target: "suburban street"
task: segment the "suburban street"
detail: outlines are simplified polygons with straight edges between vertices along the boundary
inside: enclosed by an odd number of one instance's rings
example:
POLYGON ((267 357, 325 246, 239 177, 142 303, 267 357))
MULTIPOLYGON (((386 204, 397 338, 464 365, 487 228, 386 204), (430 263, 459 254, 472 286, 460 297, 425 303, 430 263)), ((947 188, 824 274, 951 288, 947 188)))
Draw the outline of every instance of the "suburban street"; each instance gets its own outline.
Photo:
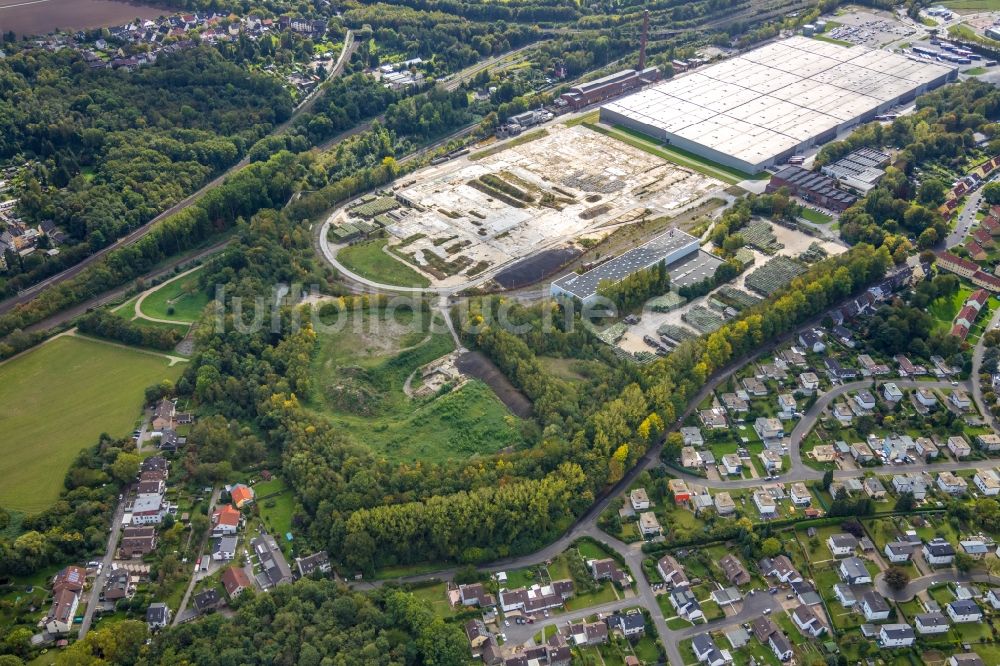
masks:
POLYGON ((905 602, 911 600, 918 594, 939 583, 970 582, 986 583, 994 586, 1000 584, 1000 578, 986 574, 961 574, 956 571, 948 569, 936 573, 913 579, 901 591, 896 591, 889 587, 885 582, 883 573, 878 574, 874 580, 875 589, 885 597, 898 602, 905 602))
POLYGON ((115 551, 122 528, 122 522, 128 497, 132 488, 131 485, 123 489, 112 520, 105 555, 101 561, 102 565, 100 572, 94 579, 86 609, 79 631, 78 637, 82 639, 87 633, 92 623, 94 612, 98 604, 101 592, 115 554, 115 551))
POLYGON ((966 198, 964 205, 955 220, 955 224, 953 229, 946 239, 945 244, 945 248, 951 248, 962 243, 972 228, 976 223, 976 213, 978 212, 983 193, 983 187, 980 187, 966 198))

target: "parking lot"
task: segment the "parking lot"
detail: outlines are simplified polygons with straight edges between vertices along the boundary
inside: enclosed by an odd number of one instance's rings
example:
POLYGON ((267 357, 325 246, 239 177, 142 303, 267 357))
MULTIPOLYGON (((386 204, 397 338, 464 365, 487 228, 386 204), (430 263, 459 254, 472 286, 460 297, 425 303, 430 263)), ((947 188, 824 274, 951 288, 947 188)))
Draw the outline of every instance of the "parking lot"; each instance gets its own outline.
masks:
POLYGON ((827 29, 824 35, 828 37, 872 48, 882 48, 894 42, 911 37, 917 33, 916 29, 897 20, 888 13, 876 13, 858 10, 830 17, 829 20, 842 25, 827 29))

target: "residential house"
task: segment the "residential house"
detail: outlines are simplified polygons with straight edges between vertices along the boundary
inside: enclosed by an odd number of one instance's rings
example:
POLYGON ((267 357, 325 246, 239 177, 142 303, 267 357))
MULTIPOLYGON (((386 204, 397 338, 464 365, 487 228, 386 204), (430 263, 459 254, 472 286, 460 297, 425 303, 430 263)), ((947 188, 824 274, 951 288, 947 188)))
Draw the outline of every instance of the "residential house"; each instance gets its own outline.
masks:
POLYGON ((242 509, 247 504, 254 500, 254 493, 253 489, 243 484, 237 484, 228 489, 229 490, 233 505, 238 509, 242 509))
POLYGON ((705 464, 702 455, 695 449, 692 447, 686 446, 681 449, 680 460, 682 467, 693 469, 701 469, 705 464))
POLYGON ((614 559, 608 558, 602 559, 593 559, 588 561, 587 564, 594 579, 598 581, 606 580, 610 580, 617 585, 622 588, 628 587, 632 583, 631 578, 618 564, 614 559))
POLYGON ((611 631, 617 633, 626 638, 630 638, 643 635, 645 628, 645 622, 643 614, 637 611, 627 613, 614 613, 606 619, 607 628, 611 631))
POLYGON ((792 589, 800 603, 810 606, 822 604, 822 599, 811 582, 807 581, 801 581, 790 584, 792 589))
POLYGON ((952 564, 955 555, 955 551, 952 545, 947 541, 939 537, 923 545, 922 551, 925 561, 934 566, 944 566, 952 564))
POLYGON ((965 553, 974 559, 978 560, 984 558, 990 551, 994 544, 993 540, 981 535, 977 535, 960 539, 959 546, 965 553))
POLYGON ((984 597, 990 604, 994 610, 1000 610, 1000 588, 991 588, 984 597))
POLYGON ((213 587, 204 590, 193 597, 195 608, 200 615, 216 609, 222 604, 222 598, 218 591, 213 587))
POLYGON ((808 363, 804 352, 793 346, 786 350, 779 352, 778 358, 788 366, 792 366, 805 367, 808 363))
POLYGON ((769 450, 765 450, 758 455, 765 470, 770 474, 779 474, 782 470, 782 457, 774 451, 769 450))
POLYGON ((949 666, 985 666, 983 659, 978 654, 969 652, 969 653, 956 654, 951 656, 946 663, 949 666))
POLYGON ((765 444, 772 440, 780 439, 784 437, 784 428, 780 420, 774 418, 758 417, 754 423, 754 430, 765 444))
POLYGON ((980 622, 983 617, 982 611, 976 603, 969 599, 963 600, 956 599, 946 605, 946 611, 948 615, 954 623, 967 623, 980 622))
POLYGON ((666 585, 673 587, 681 585, 688 585, 689 581, 682 566, 678 563, 676 559, 670 555, 666 555, 657 561, 657 570, 666 585))
POLYGON ((768 639, 768 644, 778 659, 783 662, 790 660, 793 654, 793 650, 791 644, 786 636, 781 631, 772 633, 768 639))
POLYGON ((903 393, 896 384, 892 382, 888 382, 882 386, 883 395, 886 400, 892 402, 900 402, 903 398, 903 393))
POLYGON ((961 495, 965 493, 967 489, 967 482, 962 478, 957 476, 949 471, 945 471, 938 474, 937 484, 941 491, 953 495, 961 495))
POLYGON ((130 513, 130 521, 132 525, 140 525, 157 524, 161 523, 164 517, 170 511, 170 505, 164 499, 162 494, 142 494, 135 497, 130 513))
POLYGON ((727 475, 734 476, 741 476, 742 472, 742 461, 738 454, 732 453, 722 455, 722 465, 727 475))
POLYGON ((952 436, 948 438, 947 443, 948 449, 956 458, 961 459, 971 455, 971 448, 963 436, 952 436))
POLYGON ((728 606, 739 602, 743 599, 738 588, 733 586, 712 590, 711 599, 721 606, 728 606))
POLYGON ((898 355, 894 358, 898 364, 900 377, 912 377, 917 375, 917 368, 905 355, 898 355))
POLYGON ((748 395, 755 397, 763 397, 767 395, 768 391, 766 386, 759 378, 754 377, 743 378, 742 383, 748 395))
POLYGON ((846 608, 852 608, 857 602, 856 596, 852 590, 849 584, 843 583, 836 583, 833 587, 834 593, 839 602, 846 608))
POLYGON ((1000 451, 1000 436, 995 433, 989 433, 987 434, 981 434, 976 436, 976 443, 983 450, 994 453, 1000 451))
POLYGON ((893 476, 892 485, 897 494, 902 493, 910 493, 916 500, 920 501, 925 499, 930 481, 924 474, 908 473, 906 474, 898 474, 893 476))
POLYGON ((705 427, 711 429, 723 429, 728 428, 728 423, 725 411, 719 406, 699 411, 699 417, 705 427))
POLYGON ((225 504, 213 511, 212 518, 213 529, 212 530, 212 536, 216 537, 236 534, 238 530, 241 520, 241 513, 231 505, 225 504))
POLYGON ((668 488, 671 492, 674 498, 675 503, 680 504, 690 500, 691 494, 686 482, 682 479, 670 479, 668 482, 668 488))
POLYGON ((868 584, 872 583, 872 578, 865 565, 864 561, 855 556, 852 556, 840 562, 839 573, 842 581, 851 585, 868 584))
POLYGON ((878 477, 871 476, 865 478, 863 484, 866 494, 871 498, 875 500, 880 500, 885 498, 886 494, 886 489, 878 477))
POLYGON ((703 619, 704 615, 700 606, 689 586, 679 586, 672 589, 669 593, 669 599, 671 604, 679 616, 691 622, 703 619))
POLYGON ((739 418, 740 415, 749 412, 749 403, 741 397, 735 393, 724 393, 721 397, 722 402, 730 414, 735 418, 739 418))
POLYGON ((871 392, 866 389, 862 389, 853 396, 855 403, 860 409, 867 411, 873 410, 876 405, 876 401, 871 392))
POLYGON ((781 583, 793 583, 802 581, 803 579, 800 573, 796 570, 791 561, 787 556, 782 554, 772 558, 765 557, 760 560, 759 565, 761 573, 767 577, 772 577, 781 583))
POLYGON ((540 612, 563 606, 566 600, 572 596, 575 591, 571 580, 555 580, 549 585, 543 586, 536 584, 529 588, 501 589, 499 593, 500 606, 506 614, 516 610, 528 613, 540 612))
POLYGON ((733 649, 739 649, 747 645, 750 640, 750 634, 741 626, 736 626, 724 631, 726 638, 733 649))
POLYGON ((650 501, 645 488, 636 488, 629 493, 630 500, 632 507, 635 511, 640 511, 650 509, 650 501))
POLYGON ((824 365, 828 374, 832 380, 839 380, 843 381, 856 378, 858 373, 855 369, 843 366, 838 359, 830 357, 824 359, 824 365))
POLYGON ((854 414, 847 404, 841 402, 837 402, 833 405, 832 410, 833 415, 837 420, 838 422, 845 426, 849 425, 853 422, 854 414))
POLYGON ((326 550, 322 550, 307 556, 295 558, 295 562, 299 578, 310 576, 315 570, 325 574, 331 572, 331 564, 326 550))
POLYGON ((124 528, 123 533, 122 540, 118 550, 118 556, 122 559, 129 559, 140 558, 145 555, 154 551, 156 547, 156 530, 152 527, 138 527, 130 526, 124 528))
POLYGON ((154 602, 147 608, 146 621, 150 631, 155 631, 164 628, 170 623, 171 612, 168 606, 161 602, 154 602))
POLYGON ((717 513, 721 516, 731 515, 731 514, 735 513, 736 505, 729 492, 722 491, 717 493, 714 498, 714 502, 717 513))
POLYGON ((805 484, 800 482, 792 483, 790 494, 791 502, 796 506, 807 506, 811 504, 812 496, 805 484))
POLYGON ((881 646, 886 648, 901 647, 910 647, 915 641, 915 635, 912 628, 909 624, 897 623, 895 624, 886 624, 881 626, 878 636, 878 641, 881 646))
POLYGON ((462 584, 458 586, 459 599, 463 606, 467 606, 485 608, 490 608, 496 606, 496 600, 494 596, 488 592, 483 584, 479 583, 473 584, 462 584))
POLYGON ((807 331, 803 331, 798 337, 799 343, 808 351, 815 353, 822 353, 826 350, 826 346, 822 339, 822 333, 816 329, 812 329, 807 331))
POLYGON ((851 453, 855 460, 859 464, 864 464, 873 461, 875 457, 874 453, 867 443, 863 442, 859 442, 851 444, 851 453))
POLYGON ((47 632, 54 635, 68 634, 73 627, 73 623, 80 600, 80 592, 65 588, 58 591, 54 590, 52 606, 45 619, 45 627, 47 632))
POLYGON ((573 644, 577 646, 590 646, 601 645, 608 642, 608 625, 603 622, 588 623, 584 622, 571 625, 568 630, 573 644))
POLYGON ((804 372, 799 375, 797 379, 800 390, 810 395, 819 388, 819 378, 814 372, 804 372))
POLYGON ((762 490, 756 490, 753 494, 753 500, 762 518, 767 519, 773 518, 777 516, 777 506, 775 501, 771 494, 762 490))
POLYGON ((879 594, 873 590, 869 589, 862 594, 860 606, 866 620, 870 622, 881 621, 887 619, 890 613, 890 607, 884 598, 879 594))
POLYGON ((473 658, 481 658, 483 654, 484 648, 492 643, 492 638, 483 621, 479 619, 471 619, 464 624, 464 629, 469 642, 473 658))
POLYGON ((974 477, 974 482, 977 488, 986 496, 995 496, 1000 494, 1000 477, 995 470, 989 469, 982 469, 977 471, 974 477))
POLYGON ((775 358, 775 363, 763 364, 760 367, 762 374, 768 379, 774 380, 782 383, 787 379, 788 375, 786 368, 788 367, 786 363, 775 358))
POLYGON ((703 437, 699 428, 695 427, 681 427, 680 432, 683 438, 683 444, 686 446, 703 447, 705 443, 703 437))
POLYGON ((233 566, 224 570, 221 576, 221 581, 229 598, 233 599, 239 596, 244 591, 251 588, 251 582, 243 568, 233 566))
POLYGON ((273 536, 269 535, 261 535, 251 541, 251 548, 259 563, 261 571, 256 576, 257 581, 261 588, 265 590, 292 582, 293 576, 285 558, 273 536))
POLYGON ((967 393, 963 389, 955 388, 948 397, 949 402, 957 408, 961 410, 968 410, 971 406, 971 401, 967 393))
POLYGON ((835 445, 817 444, 811 452, 812 457, 818 462, 832 462, 838 458, 839 453, 835 445))
POLYGON ((134 587, 131 585, 130 574, 125 568, 111 570, 107 575, 102 589, 100 593, 100 599, 104 601, 115 602, 130 597, 134 592, 134 587))
POLYGON ((151 425, 153 431, 161 431, 165 428, 169 428, 173 425, 174 417, 176 410, 175 404, 170 400, 163 398, 156 404, 151 425))
POLYGON ((797 413, 797 404, 795 398, 790 393, 778 394, 778 417, 782 420, 788 420, 794 418, 797 413))
POLYGON ((216 561, 229 561, 235 558, 237 546, 237 536, 223 536, 215 539, 212 552, 212 559, 216 561))
POLYGON ((841 325, 835 325, 831 331, 835 338, 842 344, 850 348, 854 348, 855 345, 853 332, 841 325))
POLYGON ((846 556, 854 554, 858 544, 857 538, 850 534, 844 533, 831 535, 827 540, 827 544, 832 554, 836 557, 846 556))
POLYGON ((739 558, 730 553, 724 556, 719 560, 718 565, 722 570, 728 582, 734 585, 745 585, 751 583, 751 576, 739 558))
POLYGON ((926 407, 934 407, 937 403, 937 399, 934 393, 930 390, 926 388, 919 388, 915 393, 916 400, 922 405, 926 407))
POLYGON ((913 544, 905 541, 888 542, 883 550, 888 560, 892 563, 903 563, 909 561, 912 555, 913 549, 913 544))
POLYGON ((660 535, 662 531, 662 529, 654 513, 652 512, 645 512, 639 515, 639 529, 644 538, 648 538, 660 535))
POLYGON ((777 626, 768 616, 759 616, 750 621, 752 632, 759 642, 766 644, 769 637, 774 633, 779 631, 777 626))
POLYGON ((920 437, 915 440, 914 453, 922 459, 935 458, 938 456, 938 448, 930 438, 924 437, 920 437))
POLYGON ((950 624, 947 618, 940 612, 935 611, 933 612, 918 614, 914 619, 914 625, 918 633, 922 635, 929 634, 937 634, 946 633, 949 629, 950 624))
POLYGON ((719 649, 714 641, 707 632, 703 632, 694 636, 691 643, 692 650, 700 663, 704 663, 708 666, 723 666, 729 662, 719 649))
POLYGON ((805 634, 817 637, 825 633, 826 629, 812 608, 806 605, 799 605, 792 611, 791 616, 798 629, 805 634))

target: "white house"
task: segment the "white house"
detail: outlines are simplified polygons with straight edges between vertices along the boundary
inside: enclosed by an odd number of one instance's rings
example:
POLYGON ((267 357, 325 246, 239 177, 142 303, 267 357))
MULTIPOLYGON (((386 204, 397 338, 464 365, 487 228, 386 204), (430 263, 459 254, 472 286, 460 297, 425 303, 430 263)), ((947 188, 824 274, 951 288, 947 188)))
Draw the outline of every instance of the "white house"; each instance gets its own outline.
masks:
POLYGON ((692 427, 682 427, 680 431, 683 438, 683 444, 686 446, 691 446, 700 447, 704 446, 704 440, 700 430, 698 427, 690 426, 692 427))
POLYGON ((780 455, 770 450, 765 450, 758 455, 766 471, 771 474, 776 474, 781 472, 782 468, 782 459, 780 455))
POLYGON ((884 552, 888 560, 893 563, 903 563, 910 560, 913 550, 913 545, 908 542, 890 542, 885 545, 884 552))
POLYGON ((738 454, 732 453, 722 455, 722 465, 727 475, 734 476, 740 476, 742 473, 742 461, 738 454))
POLYGON ((780 439, 784 437, 784 428, 779 419, 774 418, 758 417, 755 421, 754 426, 754 430, 765 443, 769 440, 780 439))
POLYGON ((663 531, 654 513, 650 511, 642 513, 639 517, 639 526, 641 534, 646 537, 658 536, 663 531))
POLYGON ((866 584, 870 584, 872 580, 871 576, 862 560, 858 557, 852 556, 842 561, 839 568, 840 577, 846 583, 853 585, 866 584))
POLYGON ((917 501, 925 499, 927 491, 928 479, 921 474, 911 473, 894 475, 892 483, 894 490, 898 493, 910 493, 917 501))
POLYGON ((993 469, 983 469, 977 471, 974 477, 974 482, 977 488, 986 496, 995 496, 1000 494, 1000 477, 993 469))
POLYGON ((957 408, 961 410, 968 410, 971 406, 971 401, 967 393, 961 389, 955 389, 949 396, 949 401, 957 408))
POLYGON ((911 626, 907 624, 885 624, 880 627, 878 642, 881 646, 889 648, 896 647, 907 647, 913 645, 915 641, 915 634, 911 626))
POLYGON ((1000 610, 1000 588, 991 588, 985 596, 986 601, 996 610, 1000 610))
POLYGON ((967 482, 962 478, 957 476, 949 471, 939 472, 937 485, 943 492, 954 495, 960 495, 966 492, 967 488, 967 482))
POLYGON ((857 538, 850 534, 844 533, 831 535, 827 540, 827 544, 831 552, 835 556, 843 556, 852 555, 857 547, 858 543, 857 538))
POLYGON ((986 434, 981 434, 976 436, 976 442, 979 447, 987 451, 992 452, 1000 451, 1000 436, 995 433, 990 433, 986 434))
POLYGON ((916 400, 922 405, 926 407, 934 407, 937 403, 937 398, 931 390, 924 388, 919 388, 916 392, 916 400))
POLYGON ((817 390, 819 387, 819 378, 814 372, 803 372, 798 377, 798 383, 801 389, 806 392, 811 392, 817 390))
POLYGON ((967 623, 980 622, 983 617, 982 611, 976 603, 970 600, 954 600, 946 605, 946 611, 948 615, 954 623, 967 623))
POLYGON ((237 547, 237 536, 224 536, 217 539, 213 546, 212 559, 216 561, 229 561, 235 558, 237 547))
POLYGON ((790 643, 783 633, 779 631, 776 631, 768 637, 768 643, 772 650, 779 660, 783 662, 791 659, 793 652, 792 647, 790 643))
POLYGON ((880 621, 887 619, 891 610, 888 604, 882 596, 873 590, 868 590, 862 595, 861 606, 865 619, 870 622, 880 621))
POLYGON ((971 453, 971 448, 963 436, 952 436, 948 438, 947 444, 950 452, 957 458, 963 458, 969 456, 971 453))
POLYGON ((949 542, 941 538, 936 538, 923 545, 922 552, 925 560, 930 564, 934 566, 942 566, 952 564, 955 554, 955 550, 949 542))
POLYGON ((792 484, 791 489, 789 494, 792 502, 795 506, 807 506, 811 504, 812 498, 811 494, 805 484, 800 482, 792 484))
POLYGON ((800 344, 808 351, 815 353, 822 353, 826 350, 826 346, 822 339, 821 333, 816 329, 812 329, 807 331, 803 331, 798 338, 800 344))
POLYGON ((857 603, 857 599, 849 584, 843 583, 836 583, 833 588, 835 595, 840 603, 846 608, 851 608, 857 603))
POLYGON ((691 646, 694 653, 699 662, 712 666, 717 666, 726 662, 721 652, 714 641, 708 633, 704 632, 693 637, 691 646))
POLYGON ((783 393, 778 396, 778 417, 783 420, 788 420, 794 418, 797 412, 797 403, 793 395, 789 393, 783 393))
POLYGON ((630 492, 630 499, 633 510, 640 511, 649 509, 650 505, 650 501, 645 488, 636 488, 630 492))
POLYGON ((799 630, 812 636, 817 637, 825 633, 826 629, 823 625, 814 611, 808 605, 800 605, 793 610, 791 614, 792 618, 799 630))
POLYGON ((772 518, 776 516, 777 508, 774 498, 770 494, 762 490, 758 490, 753 493, 753 500, 762 518, 772 518))
POLYGON ((875 408, 876 404, 875 398, 869 390, 865 389, 861 389, 858 393, 854 394, 853 399, 859 408, 866 411, 872 410, 875 408))
POLYGON ((894 402, 900 402, 903 398, 903 393, 895 383, 890 382, 883 385, 883 395, 887 401, 894 402))
POLYGON ((947 618, 941 612, 933 612, 915 615, 915 627, 918 633, 922 635, 927 634, 938 634, 945 633, 949 630, 950 624, 947 618))

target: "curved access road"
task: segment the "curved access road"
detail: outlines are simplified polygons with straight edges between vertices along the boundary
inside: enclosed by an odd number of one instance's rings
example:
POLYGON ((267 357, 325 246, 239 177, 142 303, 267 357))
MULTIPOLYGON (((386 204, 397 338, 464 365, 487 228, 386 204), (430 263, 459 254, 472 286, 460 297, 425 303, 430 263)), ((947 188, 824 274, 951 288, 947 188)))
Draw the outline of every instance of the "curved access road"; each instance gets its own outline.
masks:
POLYGON ((937 584, 944 583, 969 582, 984 583, 996 586, 1000 584, 1000 577, 982 573, 973 573, 963 574, 953 569, 948 569, 911 580, 902 590, 895 590, 889 587, 884 578, 884 572, 875 576, 874 583, 876 590, 885 597, 898 602, 906 602, 911 600, 918 594, 937 584))

